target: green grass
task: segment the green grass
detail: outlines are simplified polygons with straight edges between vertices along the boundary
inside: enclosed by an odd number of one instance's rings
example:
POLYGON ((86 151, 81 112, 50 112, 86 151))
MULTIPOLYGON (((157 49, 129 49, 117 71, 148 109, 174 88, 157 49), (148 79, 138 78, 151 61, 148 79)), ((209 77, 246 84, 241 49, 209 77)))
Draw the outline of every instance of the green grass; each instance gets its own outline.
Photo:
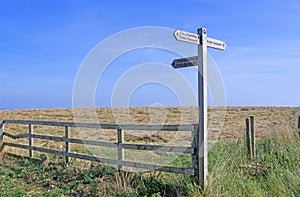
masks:
POLYGON ((298 197, 300 194, 300 142, 299 137, 293 134, 283 133, 282 134, 264 139, 257 143, 257 158, 249 161, 246 159, 245 150, 245 145, 243 142, 235 143, 222 142, 215 145, 211 151, 209 156, 210 166, 209 164, 210 178, 208 189, 204 192, 209 196, 212 191, 215 196, 294 196, 298 197))
MULTIPOLYGON (((184 175, 157 172, 139 173, 119 172, 111 166, 88 161, 71 159, 70 163, 66 167, 61 157, 53 155, 37 155, 34 160, 27 158, 16 158, 12 156, 6 155, 2 161, 0 167, 0 196, 62 196, 74 196, 82 194, 89 196, 150 196, 154 197, 163 196, 274 196, 293 196, 298 197, 300 193, 300 140, 295 132, 284 132, 264 139, 257 142, 257 158, 249 160, 245 154, 245 145, 243 141, 234 142, 226 141, 219 142, 213 146, 209 153, 209 173, 208 182, 204 191, 194 182, 192 177, 184 175)), ((191 167, 191 155, 183 154, 172 162, 172 165, 178 166, 191 167)))

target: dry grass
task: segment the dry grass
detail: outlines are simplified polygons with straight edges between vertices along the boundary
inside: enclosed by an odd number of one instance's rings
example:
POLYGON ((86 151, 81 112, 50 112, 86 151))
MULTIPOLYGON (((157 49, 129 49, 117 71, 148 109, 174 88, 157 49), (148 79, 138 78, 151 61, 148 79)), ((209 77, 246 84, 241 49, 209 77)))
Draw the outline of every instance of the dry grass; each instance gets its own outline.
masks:
MULTIPOLYGON (((60 121, 66 121, 73 122, 74 120, 82 122, 116 123, 133 124, 195 124, 198 120, 198 111, 196 107, 157 107, 153 108, 141 107, 123 108, 113 109, 109 108, 85 109, 79 109, 75 110, 69 109, 5 110, 0 110, 0 119, 31 120, 60 121), (90 113, 96 113, 96 118, 89 118, 90 113)), ((261 138, 274 132, 284 130, 291 127, 296 127, 296 123, 298 112, 298 108, 280 107, 226 107, 226 116, 224 108, 212 107, 209 110, 209 142, 213 143, 217 140, 234 140, 244 138, 245 122, 245 118, 251 115, 255 115, 256 129, 256 137, 261 138)), ((191 137, 190 132, 136 131, 125 131, 125 141, 135 143, 159 144, 189 146, 191 137)), ((77 138, 78 137, 88 139, 111 141, 117 141, 116 131, 110 130, 75 128, 71 128, 71 137, 77 138)), ((35 126, 34 133, 58 136, 64 136, 64 127, 35 126)), ((44 140, 35 140, 35 145, 59 150, 63 150, 64 143, 54 143, 44 140)), ((26 125, 5 125, 5 130, 10 133, 17 134, 26 133, 28 129, 26 125)), ((27 139, 19 139, 19 143, 28 144, 27 139)), ((72 145, 73 151, 81 149, 78 145, 72 145)), ((11 139, 5 138, 8 142, 11 139)))
MULTIPOLYGON (((220 134, 220 139, 235 139, 243 136, 244 130, 244 119, 250 115, 254 115, 256 119, 257 131, 257 137, 262 137, 269 132, 280 130, 284 127, 296 124, 298 112, 299 108, 279 107, 226 107, 226 116, 222 116, 223 109, 216 107, 209 108, 209 129, 211 138, 220 134)), ((151 124, 193 124, 197 123, 198 117, 198 112, 196 107, 157 107, 155 108, 139 107, 129 109, 125 108, 114 109, 108 108, 96 108, 97 119, 96 120, 101 123, 151 124)), ((37 109, 32 110, 0 110, 0 119, 29 120, 62 121, 67 121, 82 120, 82 122, 90 122, 95 119, 89 119, 84 109, 79 112, 79 110, 74 111, 76 114, 76 118, 74 115, 72 109, 37 109)), ((56 135, 57 130, 53 130, 53 126, 45 129, 46 133, 56 135)), ((12 130, 16 130, 16 128, 12 128, 12 130)))

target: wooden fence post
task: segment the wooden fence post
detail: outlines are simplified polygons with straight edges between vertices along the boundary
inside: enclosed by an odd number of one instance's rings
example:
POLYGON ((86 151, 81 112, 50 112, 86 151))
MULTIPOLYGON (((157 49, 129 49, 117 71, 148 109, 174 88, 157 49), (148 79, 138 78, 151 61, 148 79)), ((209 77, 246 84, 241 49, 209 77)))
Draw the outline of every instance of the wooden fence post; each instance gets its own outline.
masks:
POLYGON ((197 143, 198 135, 198 124, 195 124, 192 133, 191 131, 192 138, 191 142, 192 146, 191 146, 194 150, 194 154, 192 154, 192 166, 196 180, 196 181, 199 185, 199 168, 198 166, 199 162, 199 158, 197 153, 199 152, 197 144, 199 143, 197 143))
POLYGON ((251 141, 252 153, 252 157, 255 158, 256 158, 256 150, 255 145, 256 147, 255 142, 256 144, 255 140, 256 142, 255 137, 255 121, 254 116, 250 116, 250 123, 251 127, 250 125, 251 137, 251 141))
POLYGON ((31 149, 33 145, 33 138, 31 137, 33 133, 33 125, 31 124, 27 125, 29 126, 29 157, 33 157, 33 150, 31 149))
POLYGON ((251 146, 250 131, 249 118, 247 118, 245 119, 246 125, 246 138, 247 154, 248 158, 251 159, 252 157, 252 150, 251 146))
POLYGON ((3 140, 4 130, 4 122, 2 119, 0 122, 0 153, 3 148, 5 146, 2 144, 4 144, 3 140))
POLYGON ((298 129, 299 139, 300 137, 300 113, 298 116, 298 129))
MULTIPOLYGON (((120 161, 124 160, 124 149, 120 147, 120 144, 123 143, 124 139, 124 134, 122 130, 123 129, 119 129, 117 130, 118 142, 118 161, 120 161)), ((118 170, 121 171, 122 169, 122 165, 118 165, 118 170)))
POLYGON ((68 164, 69 160, 69 158, 70 157, 66 156, 69 152, 70 151, 69 140, 70 135, 69 131, 69 127, 67 126, 65 126, 65 163, 68 164))

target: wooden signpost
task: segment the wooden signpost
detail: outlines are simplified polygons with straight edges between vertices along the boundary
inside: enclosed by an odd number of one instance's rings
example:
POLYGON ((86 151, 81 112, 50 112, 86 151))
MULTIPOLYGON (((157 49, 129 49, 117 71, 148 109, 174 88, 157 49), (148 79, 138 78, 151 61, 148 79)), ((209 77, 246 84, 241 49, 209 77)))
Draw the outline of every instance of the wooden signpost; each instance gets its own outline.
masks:
POLYGON ((225 50, 226 46, 225 42, 215 39, 207 37, 207 32, 205 28, 198 28, 198 34, 189 33, 181 30, 177 30, 173 33, 176 40, 190 43, 198 45, 198 56, 179 59, 175 59, 172 63, 173 68, 180 68, 193 66, 198 65, 198 107, 199 119, 197 132, 194 134, 194 138, 197 148, 196 147, 195 161, 193 165, 195 165, 195 175, 198 182, 203 188, 206 183, 207 176, 208 170, 207 166, 208 160, 207 161, 208 141, 208 127, 207 94, 207 47, 213 48, 221 50, 225 50))

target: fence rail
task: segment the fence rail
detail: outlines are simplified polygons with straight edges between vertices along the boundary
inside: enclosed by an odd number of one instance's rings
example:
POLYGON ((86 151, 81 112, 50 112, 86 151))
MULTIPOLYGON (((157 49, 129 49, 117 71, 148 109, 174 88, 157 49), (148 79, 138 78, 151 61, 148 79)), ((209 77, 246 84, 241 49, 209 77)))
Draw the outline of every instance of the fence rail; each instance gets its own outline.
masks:
POLYGON ((118 165, 118 169, 122 170, 123 166, 147 169, 152 171, 154 170, 182 174, 195 175, 195 166, 194 164, 196 159, 195 154, 195 128, 198 128, 194 125, 132 125, 126 124, 122 125, 116 124, 104 124, 84 123, 62 122, 36 121, 24 120, 3 120, 0 124, 0 148, 4 145, 29 150, 29 156, 33 157, 33 151, 37 151, 41 152, 54 154, 64 156, 66 164, 69 160, 69 157, 101 162, 109 164, 118 165), (176 146, 152 145, 140 144, 132 144, 124 143, 124 130, 139 130, 152 131, 156 130, 163 131, 190 131, 192 138, 190 147, 176 146), (166 152, 185 153, 192 154, 193 164, 190 168, 177 167, 143 163, 128 161, 124 161, 124 149, 166 152), (111 142, 95 140, 90 140, 74 138, 70 138, 70 132, 69 127, 93 128, 110 129, 117 130, 117 142, 111 142), (90 145, 117 148, 118 152, 118 159, 111 159, 87 155, 70 152, 70 143, 83 144, 90 145), (37 134, 34 134, 34 125, 65 127, 64 137, 53 136, 37 134), (59 142, 65 142, 65 150, 62 151, 39 147, 34 146, 34 142, 33 139, 41 139, 59 142), (4 130, 4 124, 19 124, 28 125, 28 133, 15 135, 9 133, 4 130), (12 139, 28 138, 28 145, 8 142, 3 142, 3 136, 6 136, 12 139))
POLYGON ((131 130, 150 130, 171 131, 190 131, 193 129, 193 125, 187 125, 189 124, 183 125, 144 125, 124 124, 108 124, 88 123, 83 123, 65 122, 61 122, 41 121, 21 120, 5 120, 2 122, 9 124, 26 124, 50 126, 58 126, 71 127, 92 128, 109 129, 113 129, 118 130, 116 129, 131 130))

